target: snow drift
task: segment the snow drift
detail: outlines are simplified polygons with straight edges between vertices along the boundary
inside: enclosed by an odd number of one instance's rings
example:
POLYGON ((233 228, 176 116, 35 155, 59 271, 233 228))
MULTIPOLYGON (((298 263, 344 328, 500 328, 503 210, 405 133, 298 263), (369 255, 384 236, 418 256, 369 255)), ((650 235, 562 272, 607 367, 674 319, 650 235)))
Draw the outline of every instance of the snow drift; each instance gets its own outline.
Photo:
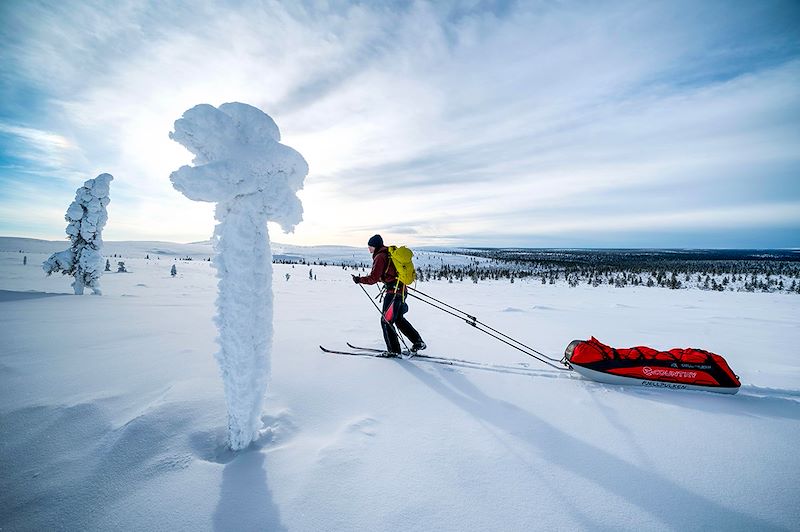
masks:
POLYGON ((280 143, 280 130, 270 117, 255 107, 241 103, 225 103, 218 108, 205 104, 195 106, 177 120, 170 138, 182 144, 195 155, 192 166, 184 166, 169 175, 174 187, 192 200, 217 203, 215 217, 218 222, 212 241, 216 255, 213 262, 219 280, 215 322, 218 328, 220 349, 216 355, 222 373, 228 410, 228 434, 230 447, 235 450, 246 448, 258 434, 261 408, 269 374, 273 329, 272 256, 266 221, 276 221, 289 233, 302 219, 302 206, 296 194, 308 172, 307 163, 297 151, 280 143))

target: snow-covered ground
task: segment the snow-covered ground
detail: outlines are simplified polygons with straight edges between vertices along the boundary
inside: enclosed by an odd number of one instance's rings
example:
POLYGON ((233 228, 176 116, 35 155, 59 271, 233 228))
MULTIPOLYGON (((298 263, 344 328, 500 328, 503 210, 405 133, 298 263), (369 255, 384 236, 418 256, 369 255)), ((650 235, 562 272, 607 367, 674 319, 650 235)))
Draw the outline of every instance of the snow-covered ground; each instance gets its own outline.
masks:
MULTIPOLYGON (((382 346, 378 316, 371 304, 342 268, 313 266, 314 282, 305 266, 274 265, 275 331, 271 378, 263 413, 264 428, 256 445, 235 455, 224 448, 226 413, 221 379, 214 358, 216 278, 208 261, 175 261, 187 248, 162 242, 157 256, 152 243, 109 243, 105 254, 122 253, 130 273, 108 273, 102 278, 103 296, 73 296, 66 277, 45 277, 40 265, 52 249, 26 245, 27 266, 11 242, 1 241, 0 262, 0 530, 614 530, 800 530, 800 459, 796 449, 800 430, 800 299, 798 295, 553 285, 536 282, 424 283, 419 288, 548 353, 559 356, 570 340, 593 336, 614 346, 699 347, 723 354, 744 385, 736 396, 603 385, 553 370, 508 348, 455 319, 412 300, 409 317, 428 343, 428 353, 495 365, 490 368, 451 367, 424 362, 324 355, 317 346, 345 347, 345 342, 382 346)), ((276 243, 274 253, 335 256, 354 254, 369 262, 366 249, 281 248, 276 243)), ((198 243, 195 259, 211 247, 198 243)))

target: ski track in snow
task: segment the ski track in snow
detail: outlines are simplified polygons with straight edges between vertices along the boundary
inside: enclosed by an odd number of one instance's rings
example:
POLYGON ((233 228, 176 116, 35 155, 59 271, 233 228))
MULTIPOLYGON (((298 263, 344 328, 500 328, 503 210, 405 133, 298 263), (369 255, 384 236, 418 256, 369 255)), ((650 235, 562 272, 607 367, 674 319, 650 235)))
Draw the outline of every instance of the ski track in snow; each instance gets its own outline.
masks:
MULTIPOLYGON (((523 367, 484 364, 442 356, 438 356, 433 360, 420 357, 414 357, 410 359, 395 358, 389 359, 367 356, 358 358, 381 361, 382 363, 393 362, 402 364, 409 363, 423 365, 434 364, 438 365, 444 362, 443 371, 463 372, 461 370, 476 371, 482 371, 536 378, 561 379, 581 382, 590 388, 594 387, 606 390, 648 394, 654 391, 636 386, 612 385, 588 380, 573 372, 543 369, 530 369, 523 367)), ((732 397, 747 397, 747 401, 770 401, 777 405, 791 409, 800 406, 800 390, 791 390, 759 387, 750 385, 742 385, 739 392, 732 397)), ((710 392, 689 390, 677 393, 720 395, 710 392)), ((794 417, 800 420, 800 410, 796 410, 794 417)))

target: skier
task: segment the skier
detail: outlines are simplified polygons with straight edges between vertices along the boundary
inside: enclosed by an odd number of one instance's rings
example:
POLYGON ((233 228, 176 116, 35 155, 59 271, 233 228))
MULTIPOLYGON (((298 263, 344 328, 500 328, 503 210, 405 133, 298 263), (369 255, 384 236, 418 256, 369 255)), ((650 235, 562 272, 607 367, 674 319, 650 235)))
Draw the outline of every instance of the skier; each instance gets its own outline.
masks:
POLYGON ((368 276, 351 275, 354 283, 372 285, 380 281, 384 283, 385 290, 381 321, 381 325, 385 342, 387 347, 386 356, 399 356, 401 352, 401 346, 394 325, 412 342, 411 352, 415 352, 426 349, 426 345, 419 334, 403 315, 408 312, 408 306, 405 301, 407 293, 406 286, 399 281, 396 268, 390 259, 388 249, 384 244, 381 236, 377 233, 368 240, 368 248, 373 257, 373 264, 371 272, 368 276))

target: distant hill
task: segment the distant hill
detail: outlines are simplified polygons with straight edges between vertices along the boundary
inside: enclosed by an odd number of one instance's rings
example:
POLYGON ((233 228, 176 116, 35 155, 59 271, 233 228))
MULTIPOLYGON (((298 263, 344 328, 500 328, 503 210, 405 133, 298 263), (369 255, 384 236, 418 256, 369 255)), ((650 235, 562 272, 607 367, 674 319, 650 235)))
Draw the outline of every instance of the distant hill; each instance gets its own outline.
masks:
MULTIPOLYGON (((169 257, 190 257, 196 260, 202 260, 213 256, 213 250, 210 241, 187 243, 180 243, 157 241, 105 241, 103 249, 104 255, 118 255, 124 257, 164 256, 169 257)), ((309 261, 326 261, 330 262, 353 261, 369 261, 369 255, 366 249, 341 246, 296 246, 277 243, 272 243, 273 256, 277 260, 297 260, 304 258, 309 261)), ((0 252, 15 252, 49 254, 65 249, 69 244, 67 239, 57 241, 14 237, 0 237, 0 252)))
MULTIPOLYGON (((105 255, 142 256, 149 255, 178 256, 190 256, 194 258, 209 257, 214 253, 209 242, 185 244, 156 241, 108 241, 104 243, 103 251, 105 255)), ((9 252, 38 253, 47 254, 56 252, 67 248, 69 244, 67 239, 55 241, 13 237, 0 237, 0 252, 9 252)))

